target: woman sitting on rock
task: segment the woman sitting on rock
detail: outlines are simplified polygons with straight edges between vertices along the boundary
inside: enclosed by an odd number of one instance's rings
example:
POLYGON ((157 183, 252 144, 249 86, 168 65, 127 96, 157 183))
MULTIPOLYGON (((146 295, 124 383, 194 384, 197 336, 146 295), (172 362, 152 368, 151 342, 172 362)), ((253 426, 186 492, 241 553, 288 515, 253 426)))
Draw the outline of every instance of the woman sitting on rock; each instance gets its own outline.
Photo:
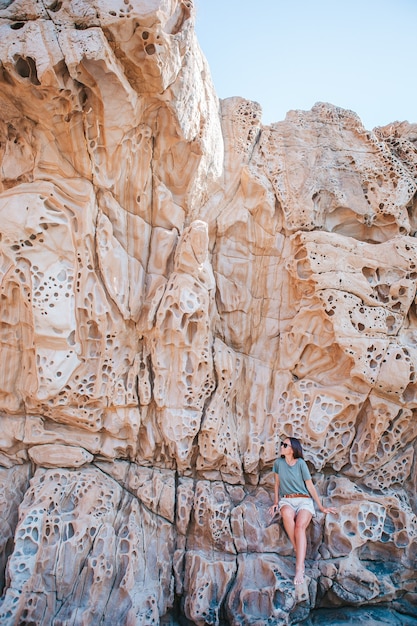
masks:
POLYGON ((294 548, 296 557, 296 566, 294 584, 299 585, 304 582, 305 559, 307 546, 306 530, 315 512, 313 500, 317 503, 319 510, 326 514, 330 513, 335 514, 337 510, 331 507, 324 507, 321 503, 316 489, 312 481, 310 472, 303 456, 303 451, 300 441, 293 437, 288 437, 281 444, 281 457, 274 462, 273 469, 275 473, 275 496, 274 503, 270 510, 272 516, 279 510, 281 514, 285 530, 294 548))

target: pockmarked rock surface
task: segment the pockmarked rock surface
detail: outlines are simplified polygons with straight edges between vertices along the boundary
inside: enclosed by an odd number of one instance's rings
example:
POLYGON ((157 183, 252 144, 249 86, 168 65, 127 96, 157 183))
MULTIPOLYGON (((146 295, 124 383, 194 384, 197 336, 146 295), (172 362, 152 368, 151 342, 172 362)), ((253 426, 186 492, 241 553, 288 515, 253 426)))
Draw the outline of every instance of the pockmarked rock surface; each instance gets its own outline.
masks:
POLYGON ((284 120, 264 127, 260 105, 237 97, 218 101, 194 31, 195 8, 191 0, 5 0, 0 3, 0 572, 1 583, 0 624, 46 626, 192 624, 229 625, 372 623, 414 624, 417 620, 417 238, 417 125, 406 121, 367 131, 356 114, 321 102, 310 111, 290 111, 284 120), (285 436, 300 436, 320 497, 338 509, 336 515, 317 514, 309 528, 306 584, 294 589, 294 554, 280 521, 267 517, 273 494, 272 466, 285 436))

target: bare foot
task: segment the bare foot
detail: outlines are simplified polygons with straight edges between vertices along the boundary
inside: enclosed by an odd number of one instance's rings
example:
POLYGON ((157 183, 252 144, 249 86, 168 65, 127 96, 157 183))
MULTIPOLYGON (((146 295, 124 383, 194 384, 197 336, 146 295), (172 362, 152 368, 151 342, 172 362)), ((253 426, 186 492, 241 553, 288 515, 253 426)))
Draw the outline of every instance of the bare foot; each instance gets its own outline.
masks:
POLYGON ((296 585, 300 585, 304 583, 305 578, 304 577, 304 570, 299 571, 301 572, 296 572, 294 580, 294 584, 296 585))

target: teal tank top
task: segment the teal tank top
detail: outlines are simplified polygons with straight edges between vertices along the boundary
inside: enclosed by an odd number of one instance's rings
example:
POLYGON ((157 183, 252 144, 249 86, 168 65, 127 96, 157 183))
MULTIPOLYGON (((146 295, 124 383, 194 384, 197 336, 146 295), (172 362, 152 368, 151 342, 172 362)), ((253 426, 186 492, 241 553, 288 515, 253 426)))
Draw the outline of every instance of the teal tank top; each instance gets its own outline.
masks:
POLYGON ((280 479, 279 488, 279 496, 289 495, 297 493, 303 494, 310 496, 304 481, 311 479, 311 475, 307 465, 304 459, 298 458, 296 463, 292 466, 288 465, 284 458, 279 458, 274 462, 273 471, 278 474, 280 479))

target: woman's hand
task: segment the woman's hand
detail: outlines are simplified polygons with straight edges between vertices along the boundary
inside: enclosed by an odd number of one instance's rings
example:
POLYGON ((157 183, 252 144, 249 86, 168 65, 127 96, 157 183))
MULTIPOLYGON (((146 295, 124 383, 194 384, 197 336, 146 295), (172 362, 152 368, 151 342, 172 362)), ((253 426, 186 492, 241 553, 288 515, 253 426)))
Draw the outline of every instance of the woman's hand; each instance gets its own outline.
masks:
POLYGON ((278 511, 278 504, 274 504, 268 509, 268 513, 272 516, 274 516, 278 511))
POLYGON ((336 514, 337 512, 337 510, 333 507, 321 507, 321 512, 323 512, 325 514, 331 513, 332 514, 336 514))

